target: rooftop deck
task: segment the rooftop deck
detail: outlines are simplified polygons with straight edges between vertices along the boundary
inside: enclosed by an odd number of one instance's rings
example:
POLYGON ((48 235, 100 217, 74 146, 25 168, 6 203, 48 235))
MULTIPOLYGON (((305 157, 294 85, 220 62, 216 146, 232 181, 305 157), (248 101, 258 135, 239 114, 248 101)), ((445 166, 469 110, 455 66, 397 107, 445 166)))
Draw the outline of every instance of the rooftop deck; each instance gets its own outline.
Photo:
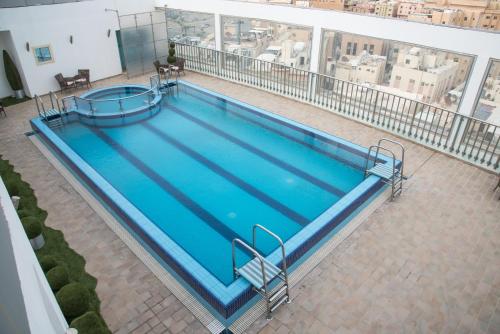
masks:
MULTIPOLYGON (((398 139, 407 147, 406 173, 409 177, 402 195, 393 202, 385 202, 351 235, 329 255, 291 291, 293 301, 276 312, 274 319, 268 322, 264 317, 249 328, 248 333, 332 333, 368 333, 421 332, 500 333, 500 193, 491 191, 498 181, 495 175, 453 158, 408 141, 398 139)), ((11 161, 35 191, 41 207, 49 212, 47 224, 63 231, 70 245, 87 259, 87 271, 98 278, 97 291, 102 302, 101 311, 111 330, 118 333, 204 333, 204 327, 107 226, 65 179, 52 166, 23 133, 30 130, 28 120, 36 115, 34 100, 7 108, 8 117, 0 120, 0 154, 11 161)), ((365 146, 373 145, 380 137, 397 138, 379 130, 355 122, 318 108, 258 90, 210 77, 188 72, 186 80, 365 146)), ((128 80, 123 75, 95 83, 94 86, 104 86, 119 82, 148 82, 147 76, 128 80)))

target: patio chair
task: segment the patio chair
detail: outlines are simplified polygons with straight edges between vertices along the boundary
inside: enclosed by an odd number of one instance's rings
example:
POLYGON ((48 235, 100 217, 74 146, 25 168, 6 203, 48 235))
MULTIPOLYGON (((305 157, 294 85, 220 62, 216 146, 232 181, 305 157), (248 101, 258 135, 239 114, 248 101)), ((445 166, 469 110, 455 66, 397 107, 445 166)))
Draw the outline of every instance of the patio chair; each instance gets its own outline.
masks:
POLYGON ((76 85, 79 86, 87 86, 87 88, 90 88, 91 87, 90 78, 90 70, 88 69, 78 69, 78 74, 76 79, 75 80, 76 85))
POLYGON ((153 63, 158 74, 160 75, 166 72, 170 66, 171 65, 165 64, 161 64, 159 60, 155 60, 153 63))
POLYGON ((174 66, 177 67, 175 70, 179 75, 182 72, 185 76, 184 67, 185 63, 185 59, 183 58, 177 58, 176 62, 175 62, 174 66))
POLYGON ((55 78, 58 82, 60 87, 60 91, 62 94, 63 90, 74 88, 76 87, 75 82, 73 78, 66 78, 60 73, 59 73, 55 75, 55 78))
POLYGON ((4 116, 5 117, 7 117, 7 115, 4 107, 0 101, 0 114, 4 116))

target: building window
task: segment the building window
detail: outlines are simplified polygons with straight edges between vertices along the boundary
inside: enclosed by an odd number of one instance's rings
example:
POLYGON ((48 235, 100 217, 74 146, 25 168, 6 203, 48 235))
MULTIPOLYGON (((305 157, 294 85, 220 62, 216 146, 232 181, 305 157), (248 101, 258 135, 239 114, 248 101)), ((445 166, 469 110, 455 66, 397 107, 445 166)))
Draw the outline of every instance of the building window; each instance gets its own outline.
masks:
POLYGON ((54 61, 50 45, 46 45, 42 46, 34 47, 33 50, 36 62, 38 65, 55 62, 54 61))
POLYGON ((347 45, 346 55, 351 55, 351 51, 352 43, 350 42, 348 42, 347 45))
POLYGON ((406 59, 405 62, 405 64, 408 64, 406 65, 410 64, 410 59, 406 59))
POLYGON ((369 50, 369 54, 372 55, 374 54, 374 46, 375 45, 371 44, 369 50))

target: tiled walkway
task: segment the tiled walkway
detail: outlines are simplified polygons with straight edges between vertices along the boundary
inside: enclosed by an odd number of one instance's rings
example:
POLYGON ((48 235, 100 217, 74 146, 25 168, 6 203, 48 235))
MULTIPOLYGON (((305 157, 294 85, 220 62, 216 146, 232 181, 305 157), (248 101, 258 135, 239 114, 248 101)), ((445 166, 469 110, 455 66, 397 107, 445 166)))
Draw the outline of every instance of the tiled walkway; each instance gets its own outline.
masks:
MULTIPOLYGON (((292 291, 293 302, 279 309, 272 321, 259 320, 248 329, 249 333, 430 333, 500 333, 500 202, 492 191, 497 180, 494 175, 418 145, 403 141, 408 150, 407 161, 409 180, 403 195, 394 202, 386 202, 367 219, 364 224, 332 253, 292 291)), ((102 301, 101 310, 110 328, 116 333, 206 333, 202 325, 155 277, 105 224, 23 134, 29 127, 27 120, 37 114, 32 101, 7 108, 8 117, 0 120, 0 154, 11 161, 35 190, 40 206, 49 212, 47 224, 63 230, 70 245, 87 259, 87 271, 98 278, 97 291, 102 301)), ((381 137, 388 135, 380 131, 316 108, 253 89, 189 72, 186 80, 366 146, 373 144, 381 137)), ((96 84, 101 85, 126 81, 125 77, 115 77, 96 84)), ((145 77, 131 81, 147 82, 145 77)))

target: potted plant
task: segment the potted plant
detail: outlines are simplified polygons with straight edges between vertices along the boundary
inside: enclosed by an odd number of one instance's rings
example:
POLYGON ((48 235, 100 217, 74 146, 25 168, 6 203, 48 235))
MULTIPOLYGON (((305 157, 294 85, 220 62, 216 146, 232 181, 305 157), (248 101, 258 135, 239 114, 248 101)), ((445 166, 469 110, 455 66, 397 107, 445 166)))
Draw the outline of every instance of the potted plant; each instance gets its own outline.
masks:
POLYGON ((27 216, 29 217, 22 218, 21 221, 33 249, 36 250, 42 248, 45 243, 44 238, 42 234, 42 226, 39 220, 35 217, 27 216))
POLYGON ((14 92, 16 99, 20 99, 24 98, 25 94, 24 93, 22 81, 19 73, 15 64, 10 56, 6 50, 3 50, 3 58, 5 73, 8 81, 11 88, 14 92))
POLYGON ((169 52, 168 50, 169 56, 168 54, 167 60, 168 64, 172 65, 176 65, 175 64, 177 60, 175 54, 175 43, 173 42, 172 41, 169 45, 169 52))

